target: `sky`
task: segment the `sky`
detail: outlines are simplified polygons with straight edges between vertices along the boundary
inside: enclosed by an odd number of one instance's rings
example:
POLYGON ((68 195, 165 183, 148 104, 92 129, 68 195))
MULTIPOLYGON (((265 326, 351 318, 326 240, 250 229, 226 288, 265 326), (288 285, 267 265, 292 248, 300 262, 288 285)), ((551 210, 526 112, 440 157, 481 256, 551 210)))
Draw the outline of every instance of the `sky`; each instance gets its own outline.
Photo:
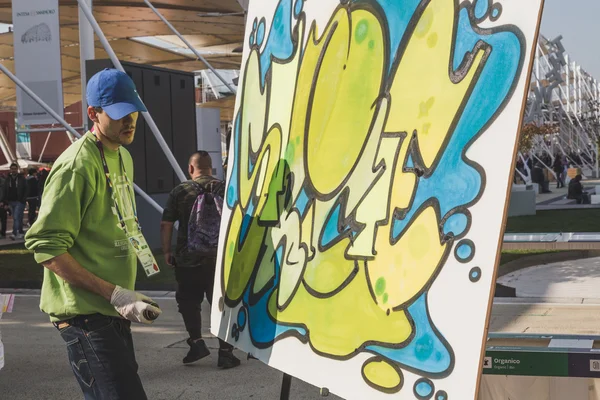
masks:
POLYGON ((573 61, 577 62, 585 70, 600 81, 600 54, 598 44, 600 40, 600 22, 598 18, 600 14, 600 0, 546 0, 542 22, 541 33, 549 39, 553 39, 559 35, 563 35, 563 44, 573 61))

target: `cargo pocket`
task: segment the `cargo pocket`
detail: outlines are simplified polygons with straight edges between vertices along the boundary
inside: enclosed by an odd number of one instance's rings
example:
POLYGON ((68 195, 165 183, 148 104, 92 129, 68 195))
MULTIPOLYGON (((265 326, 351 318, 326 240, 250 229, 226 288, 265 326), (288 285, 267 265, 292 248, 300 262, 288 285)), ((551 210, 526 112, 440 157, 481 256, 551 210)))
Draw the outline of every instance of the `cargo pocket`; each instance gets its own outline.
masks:
POLYGON ((67 343, 68 354, 72 369, 78 380, 80 382, 88 387, 92 386, 94 382, 94 378, 89 364, 80 341, 78 337, 67 343))

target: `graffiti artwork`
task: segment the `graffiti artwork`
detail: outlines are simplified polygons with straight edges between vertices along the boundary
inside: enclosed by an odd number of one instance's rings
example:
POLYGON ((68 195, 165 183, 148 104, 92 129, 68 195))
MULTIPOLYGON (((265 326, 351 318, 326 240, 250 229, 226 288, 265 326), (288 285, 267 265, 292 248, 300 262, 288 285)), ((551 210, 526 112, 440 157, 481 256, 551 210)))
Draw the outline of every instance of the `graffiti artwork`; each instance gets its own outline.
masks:
POLYGON ((212 332, 272 366, 346 398, 474 399, 510 174, 534 41, 538 29, 541 1, 372 0, 263 0, 250 2, 245 48, 236 108, 222 226, 212 320, 212 332))

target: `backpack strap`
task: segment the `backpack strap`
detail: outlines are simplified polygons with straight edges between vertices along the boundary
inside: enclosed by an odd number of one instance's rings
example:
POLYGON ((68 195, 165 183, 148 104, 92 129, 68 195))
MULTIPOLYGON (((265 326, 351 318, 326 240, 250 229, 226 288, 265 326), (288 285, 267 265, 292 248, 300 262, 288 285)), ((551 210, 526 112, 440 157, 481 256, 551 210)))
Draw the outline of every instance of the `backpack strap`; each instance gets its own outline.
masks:
POLYGON ((224 182, 218 179, 213 179, 208 181, 201 184, 193 180, 189 180, 198 191, 198 195, 202 194, 207 193, 221 197, 225 196, 224 195, 224 182))
POLYGON ((193 180, 188 181, 194 186, 199 193, 197 194, 199 195, 205 193, 206 191, 205 187, 199 183, 193 180))

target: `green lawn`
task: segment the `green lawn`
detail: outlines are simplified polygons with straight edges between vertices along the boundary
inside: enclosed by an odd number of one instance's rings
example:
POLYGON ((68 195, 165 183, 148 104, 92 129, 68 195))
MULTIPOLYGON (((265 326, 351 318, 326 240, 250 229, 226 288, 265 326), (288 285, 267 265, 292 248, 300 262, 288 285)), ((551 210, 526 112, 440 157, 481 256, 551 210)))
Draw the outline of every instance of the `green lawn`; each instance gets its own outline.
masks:
MULTIPOLYGON (((0 248, 0 281, 6 282, 10 281, 15 282, 41 282, 43 275, 43 267, 35 262, 32 253, 24 248, 23 245, 14 245, 0 248)), ((161 253, 155 251, 155 256, 161 270, 160 273, 149 278, 145 274, 141 267, 138 268, 138 284, 143 284, 147 286, 162 286, 175 284, 174 270, 165 264, 164 259, 161 253)))
MULTIPOLYGON (((25 285, 31 288, 43 280, 43 267, 36 263, 30 251, 24 249, 22 245, 11 246, 0 248, 0 282, 10 282, 17 286, 25 285)), ((161 290, 161 289, 170 290, 174 288, 175 280, 173 270, 165 264, 162 256, 159 252, 155 253, 161 272, 153 277, 148 278, 140 267, 138 270, 138 288, 141 284, 141 288, 161 290)), ((522 258, 534 255, 550 253, 554 252, 530 250, 526 251, 508 251, 502 253, 501 258, 500 265, 522 258)))
POLYGON ((501 256, 500 265, 503 265, 521 258, 537 255, 548 254, 563 253, 566 251, 556 251, 534 250, 513 250, 509 251, 504 251, 501 256))
POLYGON ((516 217, 508 218, 506 232, 517 233, 540 233, 579 232, 600 232, 600 209, 584 209, 582 210, 564 210, 538 211, 536 216, 532 216, 516 217))
MULTIPOLYGON (((519 217, 509 218, 507 224, 506 232, 523 233, 564 232, 600 232, 600 209, 591 209, 587 210, 573 210, 539 211, 536 216, 519 217)), ((14 245, 0 248, 0 281, 7 282, 41 282, 43 274, 43 267, 35 263, 32 254, 21 245, 14 245)), ((162 272, 150 278, 146 277, 142 269, 138 269, 138 284, 151 289, 155 287, 160 288, 172 288, 175 283, 173 270, 165 264, 161 252, 154 252, 162 272)), ((535 251, 504 251, 501 257, 500 265, 525 257, 554 252, 535 251)))

